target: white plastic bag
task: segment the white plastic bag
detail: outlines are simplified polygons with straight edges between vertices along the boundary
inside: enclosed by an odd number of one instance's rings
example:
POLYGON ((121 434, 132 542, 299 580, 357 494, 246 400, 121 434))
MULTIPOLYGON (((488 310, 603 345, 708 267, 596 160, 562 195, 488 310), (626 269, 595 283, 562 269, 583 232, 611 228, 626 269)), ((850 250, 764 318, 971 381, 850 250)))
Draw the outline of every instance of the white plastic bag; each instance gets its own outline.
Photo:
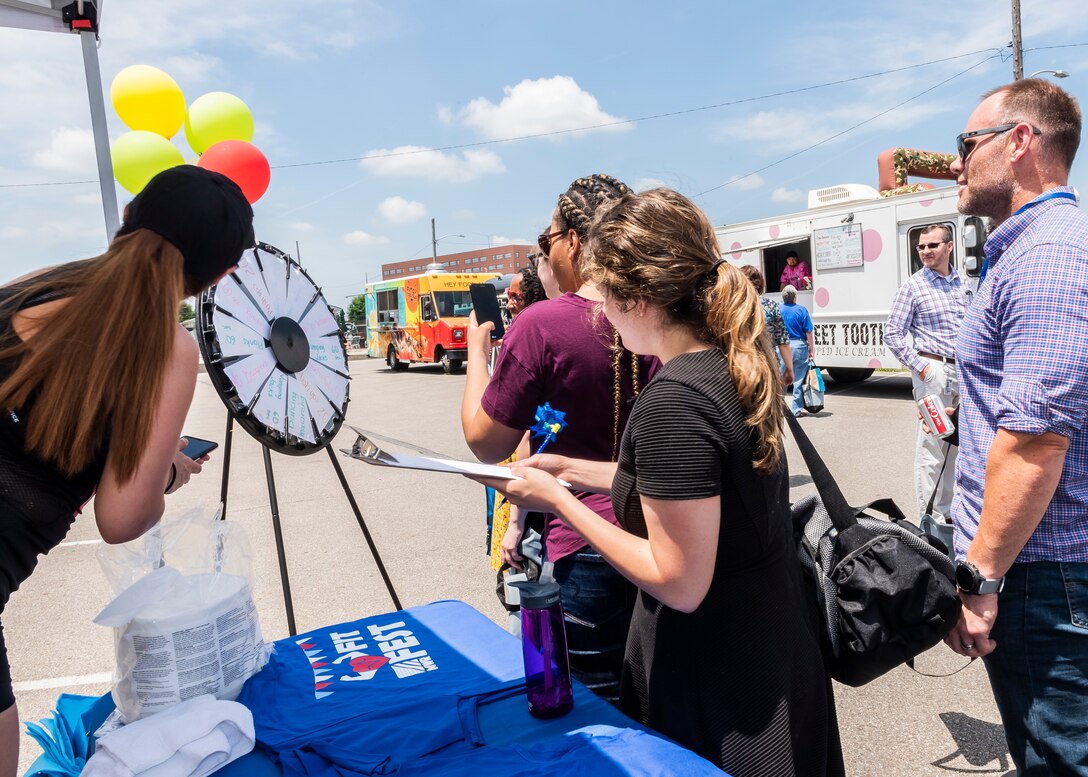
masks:
POLYGON ((249 549, 240 526, 200 515, 199 509, 160 524, 139 539, 121 546, 102 546, 98 556, 117 595, 93 621, 114 629, 116 657, 113 697, 124 722, 132 722, 206 692, 224 700, 235 700, 245 681, 263 666, 272 647, 263 641, 248 581, 249 549))

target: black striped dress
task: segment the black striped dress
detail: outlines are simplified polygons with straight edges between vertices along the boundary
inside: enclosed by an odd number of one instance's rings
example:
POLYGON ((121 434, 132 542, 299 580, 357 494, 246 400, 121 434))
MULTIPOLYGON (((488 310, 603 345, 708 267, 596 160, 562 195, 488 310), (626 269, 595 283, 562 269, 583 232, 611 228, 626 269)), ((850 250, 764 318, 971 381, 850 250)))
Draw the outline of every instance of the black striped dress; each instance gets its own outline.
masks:
POLYGON ((612 496, 616 514, 626 529, 640 536, 647 534, 639 494, 664 501, 721 497, 721 524, 712 583, 703 603, 690 615, 673 610, 640 590, 629 634, 621 691, 622 710, 721 766, 734 777, 788 777, 792 775, 841 775, 843 768, 830 683, 825 673, 809 613, 803 610, 800 571, 791 540, 786 462, 771 476, 759 476, 752 467, 752 439, 724 356, 717 348, 681 355, 668 362, 638 397, 624 434, 612 496))

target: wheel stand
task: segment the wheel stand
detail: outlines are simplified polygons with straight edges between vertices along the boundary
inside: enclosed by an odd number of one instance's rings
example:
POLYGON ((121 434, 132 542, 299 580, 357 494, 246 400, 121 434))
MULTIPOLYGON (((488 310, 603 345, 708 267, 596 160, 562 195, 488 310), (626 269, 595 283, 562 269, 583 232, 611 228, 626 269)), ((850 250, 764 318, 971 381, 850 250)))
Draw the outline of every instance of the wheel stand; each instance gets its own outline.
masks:
MULTIPOLYGON (((262 443, 262 450, 280 573, 289 633, 292 637, 297 634, 276 491, 270 449, 262 443)), ((391 598, 396 610, 403 609, 378 550, 365 522, 340 465, 330 444, 325 447, 335 471, 391 598)), ((229 475, 234 424, 234 418, 228 410, 224 449, 224 458, 221 491, 222 517, 226 517, 229 475)))

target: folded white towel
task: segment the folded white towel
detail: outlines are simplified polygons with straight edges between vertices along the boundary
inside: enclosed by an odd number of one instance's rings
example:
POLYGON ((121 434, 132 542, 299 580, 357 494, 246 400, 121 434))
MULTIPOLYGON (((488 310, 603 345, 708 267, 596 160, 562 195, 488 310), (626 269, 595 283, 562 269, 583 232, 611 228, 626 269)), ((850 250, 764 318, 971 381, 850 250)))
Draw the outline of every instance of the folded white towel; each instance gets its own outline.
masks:
POLYGON ((96 753, 88 760, 83 777, 204 777, 252 750, 256 741, 252 715, 246 707, 235 702, 216 700, 212 695, 202 695, 181 703, 171 708, 129 724, 98 740, 96 753))

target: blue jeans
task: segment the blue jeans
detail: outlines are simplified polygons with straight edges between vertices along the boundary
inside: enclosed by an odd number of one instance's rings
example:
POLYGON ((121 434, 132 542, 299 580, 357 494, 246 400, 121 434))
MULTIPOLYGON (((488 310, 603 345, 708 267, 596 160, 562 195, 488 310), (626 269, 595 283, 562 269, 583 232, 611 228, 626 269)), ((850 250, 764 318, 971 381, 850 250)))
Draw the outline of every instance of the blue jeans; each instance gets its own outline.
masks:
POLYGON ((993 653, 984 660, 1003 723, 1010 753, 1022 777, 1037 775, 1088 775, 1088 563, 1037 562, 1013 565, 1007 575, 991 637, 998 643, 993 653))
POLYGON ((790 345, 793 363, 794 379, 794 386, 791 404, 791 410, 795 416, 804 410, 802 390, 809 367, 810 352, 806 341, 790 339, 790 345))
POLYGON ((554 576, 560 586, 572 675, 600 696, 615 704, 619 695, 619 684, 632 612, 637 591, 634 585, 621 575, 596 552, 587 547, 554 563, 554 576))

